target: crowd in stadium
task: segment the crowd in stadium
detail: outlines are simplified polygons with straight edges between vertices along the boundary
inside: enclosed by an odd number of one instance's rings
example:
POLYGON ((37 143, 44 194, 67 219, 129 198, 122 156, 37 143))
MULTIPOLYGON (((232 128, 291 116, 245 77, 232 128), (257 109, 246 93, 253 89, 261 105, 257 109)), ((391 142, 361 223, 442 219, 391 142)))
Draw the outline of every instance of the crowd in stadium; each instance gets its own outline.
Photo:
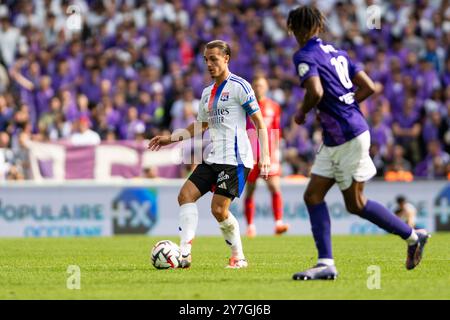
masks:
MULTIPOLYGON (((0 7, 0 163, 4 163, 0 172, 0 179, 29 179, 26 144, 27 140, 44 141, 66 140, 76 144, 96 144, 102 141, 146 139, 167 130, 182 128, 195 121, 202 89, 211 82, 203 60, 204 44, 210 40, 221 39, 230 43, 232 50, 230 70, 251 82, 254 74, 263 73, 268 77, 270 84, 269 96, 282 106, 282 126, 283 176, 308 175, 315 152, 321 141, 321 131, 315 116, 310 114, 304 127, 296 125, 291 119, 304 94, 294 69, 292 54, 297 48, 294 38, 287 34, 286 17, 290 9, 312 1, 229 0, 175 0, 169 1, 111 0, 97 1, 36 0, 32 1, 2 1, 0 7), (68 8, 73 2, 81 7, 83 26, 80 32, 67 29, 68 8)), ((411 180, 415 178, 450 178, 450 7, 447 1, 432 0, 394 1, 342 1, 321 0, 313 2, 327 15, 328 40, 348 51, 353 60, 364 65, 366 71, 376 83, 376 93, 359 106, 371 126, 372 147, 371 154, 378 169, 378 175, 388 180, 411 180), (368 29, 366 8, 375 3, 381 10, 380 28, 368 29)))

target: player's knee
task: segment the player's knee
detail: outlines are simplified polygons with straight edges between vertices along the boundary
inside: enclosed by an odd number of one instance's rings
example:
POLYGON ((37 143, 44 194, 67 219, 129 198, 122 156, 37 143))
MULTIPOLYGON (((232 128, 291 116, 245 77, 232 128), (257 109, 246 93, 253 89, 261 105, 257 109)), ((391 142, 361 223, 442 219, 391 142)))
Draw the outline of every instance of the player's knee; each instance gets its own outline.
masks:
POLYGON ((212 214, 218 219, 221 218, 225 217, 227 214, 228 209, 224 206, 219 204, 212 204, 211 209, 212 214))
POLYGON ((269 192, 274 193, 280 192, 281 191, 277 184, 269 184, 268 186, 269 192))
POLYGON ((322 202, 323 202, 323 198, 314 193, 307 190, 304 194, 303 198, 306 205, 311 206, 319 204, 322 202))
POLYGON ((346 208, 348 212, 352 214, 359 215, 361 214, 364 208, 364 207, 360 201, 354 201, 350 202, 346 202, 346 208))
POLYGON ((184 204, 189 203, 195 202, 189 194, 189 193, 181 191, 178 196, 178 202, 180 206, 184 204))
POLYGON ((246 189, 245 198, 249 199, 253 198, 254 193, 255 189, 253 186, 248 186, 246 189))

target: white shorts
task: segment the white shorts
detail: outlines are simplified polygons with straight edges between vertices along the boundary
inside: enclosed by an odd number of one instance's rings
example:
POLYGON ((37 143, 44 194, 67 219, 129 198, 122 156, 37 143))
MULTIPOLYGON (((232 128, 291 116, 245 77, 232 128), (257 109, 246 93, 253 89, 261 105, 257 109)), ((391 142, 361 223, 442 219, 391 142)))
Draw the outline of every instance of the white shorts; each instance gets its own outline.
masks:
POLYGON ((332 147, 326 146, 322 144, 317 153, 311 173, 323 177, 334 179, 341 190, 345 190, 349 188, 354 180, 360 182, 368 181, 376 174, 377 170, 369 154, 370 142, 370 134, 368 130, 358 136, 347 142, 341 145, 332 147))

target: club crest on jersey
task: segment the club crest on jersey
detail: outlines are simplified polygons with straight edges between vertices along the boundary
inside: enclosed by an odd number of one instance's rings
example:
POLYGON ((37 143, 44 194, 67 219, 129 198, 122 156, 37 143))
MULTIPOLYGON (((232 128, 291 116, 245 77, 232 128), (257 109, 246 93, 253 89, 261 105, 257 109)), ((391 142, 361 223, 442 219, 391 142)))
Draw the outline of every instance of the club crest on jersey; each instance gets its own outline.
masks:
POLYGON ((224 92, 221 94, 220 101, 228 101, 229 99, 229 92, 224 92))
POLYGON ((298 66, 298 72, 300 77, 302 77, 309 71, 309 67, 308 64, 304 63, 300 63, 298 66))

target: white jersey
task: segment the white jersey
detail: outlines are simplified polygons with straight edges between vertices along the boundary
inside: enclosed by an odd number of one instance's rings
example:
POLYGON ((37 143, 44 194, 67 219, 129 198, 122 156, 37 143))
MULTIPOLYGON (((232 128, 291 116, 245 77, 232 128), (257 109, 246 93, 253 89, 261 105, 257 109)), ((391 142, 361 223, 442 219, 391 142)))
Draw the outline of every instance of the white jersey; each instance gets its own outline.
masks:
POLYGON ((250 142, 246 130, 246 116, 251 115, 259 110, 259 106, 256 100, 254 92, 249 82, 231 73, 218 87, 213 84, 204 89, 201 98, 198 116, 197 120, 201 122, 208 122, 211 140, 212 141, 211 150, 205 161, 207 163, 236 165, 234 166, 243 165, 248 168, 253 168, 253 154, 250 142))

